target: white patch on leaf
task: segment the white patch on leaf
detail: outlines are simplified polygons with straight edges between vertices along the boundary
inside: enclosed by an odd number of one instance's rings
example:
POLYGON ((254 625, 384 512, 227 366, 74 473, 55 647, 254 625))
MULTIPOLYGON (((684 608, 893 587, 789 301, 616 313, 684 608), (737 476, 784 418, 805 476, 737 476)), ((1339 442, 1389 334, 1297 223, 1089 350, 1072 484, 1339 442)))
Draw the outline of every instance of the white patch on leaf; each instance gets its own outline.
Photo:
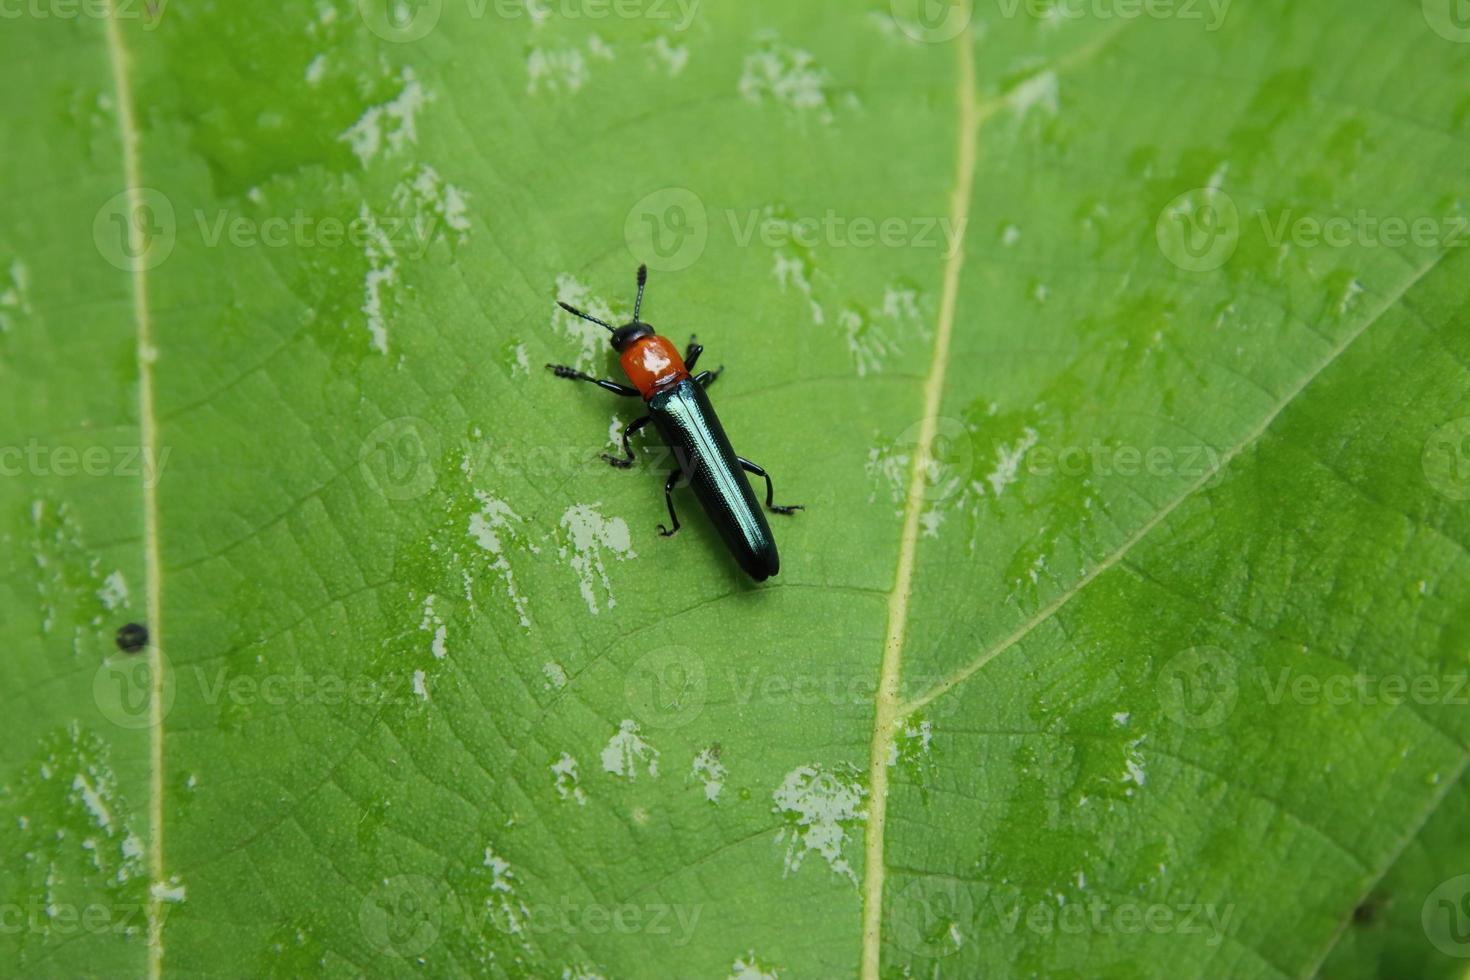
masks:
POLYGON ((692 762, 690 778, 703 781, 706 801, 716 803, 723 789, 727 770, 720 760, 717 748, 711 747, 700 752, 692 762))
MULTIPOLYGON (((578 342, 581 349, 574 363, 579 369, 590 370, 608 347, 608 334, 602 327, 568 313, 558 306, 553 309, 550 323, 554 329, 578 342)), ((566 303, 606 322, 617 324, 619 319, 607 303, 591 294, 590 288, 573 276, 565 273, 558 275, 556 282, 556 301, 566 303)))
POLYGON ((324 76, 326 68, 326 55, 319 53, 308 64, 304 73, 304 78, 307 83, 312 86, 318 85, 324 76))
POLYGON ((1013 446, 1002 444, 997 447, 997 462, 995 468, 986 478, 996 496, 1000 495, 1006 487, 1016 482, 1020 465, 1026 454, 1037 445, 1039 434, 1028 426, 1024 431, 1021 439, 1013 446))
POLYGON ((129 589, 125 578, 119 569, 109 574, 96 594, 107 611, 114 611, 129 604, 129 589))
POLYGON ((399 182, 392 191, 392 199, 395 206, 408 217, 421 246, 425 246, 437 232, 440 224, 456 234, 460 243, 466 242, 471 224, 468 212, 468 193, 443 179, 432 166, 421 164, 412 173, 412 177, 399 182))
POLYGON ((386 103, 369 107, 355 123, 339 136, 339 142, 347 142, 365 168, 383 151, 385 144, 389 155, 396 154, 409 145, 417 142, 416 116, 430 100, 430 96, 418 81, 412 68, 405 66, 399 76, 402 86, 398 95, 386 103))
POLYGON ((1033 109, 1039 107, 1052 116, 1057 115, 1059 106, 1059 86, 1057 73, 1049 70, 1034 75, 1017 86, 1010 94, 1009 101, 1016 114, 1024 118, 1033 109))
POLYGON ((610 610, 616 605, 604 559, 606 553, 621 561, 637 556, 632 548, 628 526, 622 518, 606 518, 596 510, 600 504, 574 504, 563 513, 559 524, 564 542, 558 554, 576 573, 581 594, 592 614, 600 613, 597 592, 598 582, 606 596, 605 605, 610 610))
POLYGON ((829 770, 818 764, 793 769, 773 793, 773 811, 784 819, 785 827, 777 833, 776 842, 787 842, 783 863, 783 876, 797 872, 807 855, 814 852, 823 858, 833 871, 857 883, 855 873, 844 855, 844 849, 849 841, 849 830, 867 818, 862 805, 868 791, 860 783, 857 771, 848 765, 829 770))
POLYGON ((550 765, 554 786, 561 800, 573 800, 579 805, 586 805, 587 795, 579 784, 578 761, 568 753, 562 753, 559 759, 550 765))
POLYGON ((435 594, 429 594, 425 599, 422 619, 418 629, 425 632, 433 632, 430 648, 433 655, 436 659, 444 659, 447 655, 447 627, 444 621, 435 610, 434 605, 436 598, 435 594))
POLYGON ((170 877, 167 882, 154 882, 150 889, 150 895, 156 902, 183 903, 186 899, 186 889, 177 875, 170 877))
POLYGON ((817 66, 812 53, 769 39, 761 47, 744 58, 738 89, 740 96, 750 102, 759 104, 768 99, 799 113, 814 113, 822 122, 831 122, 832 116, 828 92, 829 80, 826 72, 817 66))
POLYGON ((779 980, 779 974, 775 969, 761 962, 753 950, 734 960, 728 980, 779 980))
POLYGON ((78 773, 73 779, 72 790, 85 808, 91 815, 98 827, 111 835, 113 824, 112 813, 103 794, 110 788, 107 783, 100 783, 101 787, 93 785, 86 775, 78 773))
POLYGON ((639 765, 643 765, 651 777, 657 778, 660 753, 641 737, 637 723, 630 719, 624 719, 601 753, 602 768, 611 774, 632 780, 636 778, 639 765))
POLYGON ((8 280, 0 280, 0 321, 0 332, 7 332, 12 328, 18 316, 29 316, 32 312, 29 296, 29 269, 19 258, 11 260, 8 272, 8 280))
MULTIPOLYGON (((475 496, 481 505, 481 510, 471 515, 469 520, 468 533, 478 546, 492 556, 491 568, 500 573, 508 595, 517 613, 520 625, 528 630, 531 625, 526 598, 520 593, 508 556, 508 540, 517 536, 515 526, 523 520, 504 502, 483 491, 475 491, 475 496)), ((533 553, 539 553, 538 547, 526 541, 526 547, 533 553)))
POLYGON ((387 315, 391 289, 399 283, 399 264, 396 251, 389 237, 365 201, 360 208, 359 219, 363 227, 363 248, 369 267, 364 279, 363 290, 364 296, 361 312, 365 315, 370 338, 370 346, 382 354, 388 351, 387 315))
POLYGON ((681 45, 673 46, 666 37, 661 35, 647 45, 653 55, 654 60, 665 69, 669 77, 675 77, 682 73, 688 63, 689 53, 687 46, 681 45))

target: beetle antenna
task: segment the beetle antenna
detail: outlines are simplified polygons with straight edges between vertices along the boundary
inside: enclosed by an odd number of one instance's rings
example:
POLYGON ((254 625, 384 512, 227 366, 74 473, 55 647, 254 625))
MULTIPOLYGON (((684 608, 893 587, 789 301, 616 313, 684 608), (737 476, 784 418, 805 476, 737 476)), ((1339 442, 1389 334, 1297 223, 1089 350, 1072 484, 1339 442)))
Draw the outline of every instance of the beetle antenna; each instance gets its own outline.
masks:
POLYGON ((635 305, 633 320, 635 323, 640 322, 640 315, 641 305, 647 280, 647 268, 646 264, 641 264, 638 270, 637 277, 637 284, 638 290, 635 305))
POLYGON ((557 301, 559 306, 566 311, 580 318, 584 319, 602 326, 611 332, 615 330, 611 325, 602 320, 592 316, 562 301, 557 301))

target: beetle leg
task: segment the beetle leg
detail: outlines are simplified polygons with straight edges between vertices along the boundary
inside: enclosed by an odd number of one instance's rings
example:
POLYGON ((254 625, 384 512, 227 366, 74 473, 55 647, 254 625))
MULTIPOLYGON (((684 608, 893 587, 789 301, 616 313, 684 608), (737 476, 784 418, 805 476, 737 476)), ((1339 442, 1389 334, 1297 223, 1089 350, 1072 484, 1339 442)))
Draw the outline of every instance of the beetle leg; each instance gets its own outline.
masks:
POLYGON ((703 346, 697 343, 695 335, 691 335, 690 340, 686 348, 683 359, 685 364, 686 369, 692 372, 695 364, 704 349, 703 346))
POLYGON ((602 458, 615 467, 627 469, 631 467, 635 456, 629 444, 629 439, 651 421, 651 416, 643 416, 631 422, 625 427, 622 437, 622 448, 625 458, 619 458, 606 453, 602 453, 602 458))
POLYGON ((766 487, 765 507, 775 513, 788 514, 805 508, 800 505, 791 505, 779 506, 773 504, 773 485, 770 477, 764 469, 747 459, 737 456, 738 461, 744 470, 765 479, 766 487))
POLYGON ((675 469, 669 474, 664 487, 667 508, 672 524, 672 528, 666 529, 662 523, 658 525, 659 534, 664 537, 671 537, 678 531, 681 526, 676 514, 672 497, 672 493, 682 474, 681 470, 675 469))
POLYGON ((692 379, 703 387, 708 388, 720 375, 724 368, 722 366, 712 371, 708 370, 701 372, 692 379))
POLYGON ((603 389, 624 397, 641 397, 641 393, 635 388, 607 379, 599 379, 586 374, 571 366, 547 364, 547 368, 552 371, 558 377, 589 382, 594 384, 603 389))

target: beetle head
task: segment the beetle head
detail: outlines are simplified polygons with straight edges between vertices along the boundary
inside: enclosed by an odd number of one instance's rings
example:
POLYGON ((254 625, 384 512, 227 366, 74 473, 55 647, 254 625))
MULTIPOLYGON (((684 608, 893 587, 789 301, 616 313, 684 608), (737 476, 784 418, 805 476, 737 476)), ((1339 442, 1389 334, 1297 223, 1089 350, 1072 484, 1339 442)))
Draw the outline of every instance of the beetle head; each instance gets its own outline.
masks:
POLYGON ((656 332, 649 324, 634 320, 613 331, 610 340, 615 350, 621 353, 637 341, 646 337, 654 336, 656 332))

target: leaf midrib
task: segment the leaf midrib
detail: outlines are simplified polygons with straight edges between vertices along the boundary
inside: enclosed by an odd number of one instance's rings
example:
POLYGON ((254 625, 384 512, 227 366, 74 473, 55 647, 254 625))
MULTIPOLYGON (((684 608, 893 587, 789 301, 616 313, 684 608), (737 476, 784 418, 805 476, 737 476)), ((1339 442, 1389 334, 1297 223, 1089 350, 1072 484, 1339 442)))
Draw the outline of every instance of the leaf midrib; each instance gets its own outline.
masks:
MULTIPOLYGON (((128 216, 129 251, 134 267, 131 274, 139 392, 139 439, 142 450, 156 460, 158 447, 153 385, 153 363, 156 356, 148 308, 147 270, 139 256, 146 254, 135 217, 143 205, 138 130, 135 118, 128 57, 115 0, 109 0, 105 14, 107 51, 114 85, 128 216)), ((147 976, 154 978, 161 976, 162 954, 163 823, 162 818, 163 774, 163 662, 161 616, 161 575, 159 559, 157 481, 141 480, 144 516, 145 624, 149 632, 148 661, 151 688, 149 692, 149 817, 148 858, 149 892, 147 902, 148 944, 147 976)))

